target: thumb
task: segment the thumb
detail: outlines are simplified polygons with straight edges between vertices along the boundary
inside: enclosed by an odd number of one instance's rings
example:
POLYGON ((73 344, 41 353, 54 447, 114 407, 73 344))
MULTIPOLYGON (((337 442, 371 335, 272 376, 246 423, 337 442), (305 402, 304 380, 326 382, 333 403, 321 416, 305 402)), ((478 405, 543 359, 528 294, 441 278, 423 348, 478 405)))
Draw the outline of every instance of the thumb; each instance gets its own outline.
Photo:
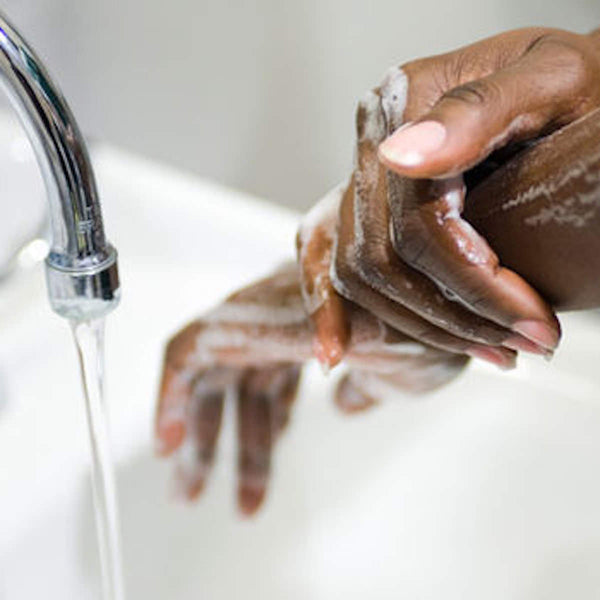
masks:
POLYGON ((486 77, 469 82, 447 91, 428 113, 415 122, 403 125, 379 146, 379 159, 390 169, 402 175, 419 178, 452 177, 472 167, 484 159, 493 151, 509 142, 533 138, 576 119, 595 107, 598 102, 594 81, 600 68, 584 50, 549 37, 542 39, 517 62, 486 77))

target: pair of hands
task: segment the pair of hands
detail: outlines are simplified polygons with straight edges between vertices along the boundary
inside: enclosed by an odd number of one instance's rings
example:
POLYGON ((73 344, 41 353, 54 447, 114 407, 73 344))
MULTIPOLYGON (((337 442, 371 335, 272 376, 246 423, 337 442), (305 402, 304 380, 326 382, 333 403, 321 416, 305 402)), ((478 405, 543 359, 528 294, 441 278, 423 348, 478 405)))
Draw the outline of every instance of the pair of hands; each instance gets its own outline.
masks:
POLYGON ((423 393, 453 379, 473 355, 507 369, 514 365, 517 350, 550 355, 558 344, 561 328, 551 308, 529 284, 513 272, 500 266, 494 251, 461 216, 466 190, 526 143, 578 119, 600 106, 600 42, 598 34, 585 36, 557 30, 535 28, 508 32, 445 55, 419 60, 390 71, 383 82, 360 103, 357 113, 356 165, 349 182, 327 196, 305 218, 298 234, 298 266, 291 265, 228 298, 222 305, 178 333, 167 347, 156 426, 160 454, 169 455, 179 448, 177 478, 184 495, 192 499, 202 491, 214 460, 223 404, 230 393, 238 404, 238 504, 246 515, 256 511, 264 498, 274 443, 287 422, 298 385, 302 362, 314 356, 330 368, 344 359, 351 368, 335 390, 336 403, 348 412, 374 405, 384 388, 423 393))

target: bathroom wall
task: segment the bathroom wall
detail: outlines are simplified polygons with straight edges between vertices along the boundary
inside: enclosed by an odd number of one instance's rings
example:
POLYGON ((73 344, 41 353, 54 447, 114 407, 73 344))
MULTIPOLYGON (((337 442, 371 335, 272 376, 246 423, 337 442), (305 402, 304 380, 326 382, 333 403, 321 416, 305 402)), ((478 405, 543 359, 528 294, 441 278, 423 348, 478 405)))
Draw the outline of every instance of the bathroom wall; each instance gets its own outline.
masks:
POLYGON ((2 8, 32 40, 51 66, 87 133, 286 205, 305 208, 347 173, 352 155, 354 104, 363 92, 377 83, 386 66, 451 48, 511 27, 541 24, 586 31, 600 24, 599 0, 467 0, 410 2, 406 0, 306 0, 294 2, 279 0, 231 1, 159 0, 4 0, 2 8))

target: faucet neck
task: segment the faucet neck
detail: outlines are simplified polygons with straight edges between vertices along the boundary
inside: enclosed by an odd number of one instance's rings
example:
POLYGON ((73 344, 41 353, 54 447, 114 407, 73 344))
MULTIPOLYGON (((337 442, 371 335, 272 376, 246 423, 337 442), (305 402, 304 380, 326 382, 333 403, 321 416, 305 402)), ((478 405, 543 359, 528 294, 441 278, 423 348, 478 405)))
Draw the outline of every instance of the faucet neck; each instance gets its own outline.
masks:
POLYGON ((116 268, 116 253, 106 240, 94 174, 84 140, 66 101, 31 47, 0 12, 0 80, 18 114, 32 144, 45 182, 50 208, 52 236, 50 252, 47 259, 49 291, 53 308, 62 314, 64 310, 58 308, 62 301, 81 305, 90 300, 104 302, 118 296, 118 276, 116 268))

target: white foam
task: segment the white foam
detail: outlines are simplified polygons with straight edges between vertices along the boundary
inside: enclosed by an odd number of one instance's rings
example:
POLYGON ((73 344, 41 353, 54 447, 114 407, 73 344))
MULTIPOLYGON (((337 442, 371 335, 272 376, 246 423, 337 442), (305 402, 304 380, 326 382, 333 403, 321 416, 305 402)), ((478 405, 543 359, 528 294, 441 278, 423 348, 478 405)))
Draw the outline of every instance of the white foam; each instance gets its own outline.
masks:
POLYGON ((426 350, 425 346, 417 343, 407 342, 402 342, 398 343, 390 344, 385 344, 384 348, 386 352, 392 352, 395 354, 406 356, 419 356, 425 354, 426 350))
POLYGON ((359 104, 359 110, 363 110, 365 115, 358 142, 368 141, 377 146, 391 133, 403 125, 404 121, 404 114, 407 102, 408 84, 408 78, 402 69, 398 67, 392 67, 387 71, 379 88, 379 93, 371 91, 366 94, 359 104))
POLYGON ((224 303, 211 311, 203 317, 203 321, 210 323, 222 323, 260 325, 289 325, 302 322, 305 318, 303 303, 299 300, 284 306, 270 306, 261 304, 243 303, 224 303))
POLYGON ((198 472, 202 469, 202 465, 199 460, 200 454, 196 441, 192 435, 187 435, 179 448, 177 455, 177 464, 179 471, 179 475, 185 478, 185 483, 189 484, 191 480, 198 480, 202 473, 198 472))
POLYGON ((501 211, 507 211, 542 198, 552 199, 556 198, 559 191, 573 181, 583 178, 586 183, 590 185, 594 185, 600 182, 600 171, 596 169, 590 170, 589 165, 597 163, 600 159, 600 151, 590 156, 585 161, 578 161, 558 179, 554 181, 545 181, 541 183, 532 185, 526 190, 515 197, 502 204, 501 211))
POLYGON ((388 133, 394 131, 404 124, 404 115, 406 108, 409 84, 408 78, 402 68, 398 67, 391 67, 386 73, 381 85, 381 104, 387 123, 388 133))
MULTIPOLYGON (((528 217, 524 220, 525 224, 532 227, 554 223, 561 226, 571 226, 577 228, 584 228, 590 221, 594 219, 597 213, 597 209, 589 209, 584 212, 575 213, 572 206, 563 204, 556 204, 542 209, 536 214, 528 217)), ((594 195, 598 198, 598 193, 594 195)))
MULTIPOLYGON (((362 193, 367 185, 360 185, 361 181, 360 173, 358 170, 355 176, 356 182, 354 189, 354 237, 357 248, 364 248, 366 241, 366 236, 363 224, 368 221, 363 206, 362 193)), ((353 251, 350 261, 349 253, 347 250, 347 259, 350 264, 355 264, 355 256, 353 251)))
POLYGON ((461 214, 463 209, 464 201, 466 190, 462 177, 456 177, 443 181, 442 186, 449 188, 443 194, 443 198, 445 206, 445 211, 439 215, 442 221, 451 220, 454 222, 454 226, 460 229, 460 235, 456 239, 457 248, 462 255, 472 264, 484 264, 488 262, 490 258, 490 253, 487 244, 470 224, 462 218, 461 214))
POLYGON ((363 342, 357 345, 353 350, 362 353, 367 353, 371 352, 376 353, 390 353, 395 355, 408 357, 421 356, 425 354, 427 350, 425 346, 416 342, 410 342, 386 343, 380 339, 374 339, 369 341, 363 342))
POLYGON ((318 201, 302 219, 299 230, 302 243, 305 243, 319 226, 321 226, 328 221, 333 220, 336 215, 345 191, 348 187, 349 181, 345 181, 337 185, 318 201))
POLYGON ((359 110, 364 112, 365 118, 361 125, 361 129, 358 136, 358 144, 367 141, 377 146, 386 136, 386 125, 383 112, 381 106, 381 99, 379 95, 373 91, 369 91, 359 103, 359 110))
POLYGON ((464 185, 459 189, 452 189, 444 194, 444 199, 447 205, 447 210, 443 216, 446 219, 461 219, 461 214, 463 207, 463 202, 465 191, 464 185))
POLYGON ((308 359, 312 356, 311 338, 308 327, 295 329, 293 339, 289 333, 285 333, 281 330, 273 329, 266 332, 257 330, 252 326, 260 324, 249 323, 247 330, 237 329, 225 329, 216 325, 206 329, 197 337, 195 350, 189 361, 189 367, 196 370, 218 366, 217 356, 224 351, 231 350, 237 350, 242 352, 233 356, 229 363, 219 365, 234 367, 256 365, 263 365, 268 362, 279 361, 296 362, 308 359))
POLYGON ((338 209, 349 182, 344 182, 335 187, 316 204, 303 219, 299 230, 300 250, 299 255, 301 270, 301 278, 302 284, 301 288, 305 313, 312 315, 330 298, 330 287, 328 283, 329 274, 328 270, 332 252, 325 252, 321 259, 320 265, 322 272, 317 274, 312 284, 313 293, 308 294, 303 267, 307 250, 310 245, 311 240, 319 230, 333 245, 338 209))

